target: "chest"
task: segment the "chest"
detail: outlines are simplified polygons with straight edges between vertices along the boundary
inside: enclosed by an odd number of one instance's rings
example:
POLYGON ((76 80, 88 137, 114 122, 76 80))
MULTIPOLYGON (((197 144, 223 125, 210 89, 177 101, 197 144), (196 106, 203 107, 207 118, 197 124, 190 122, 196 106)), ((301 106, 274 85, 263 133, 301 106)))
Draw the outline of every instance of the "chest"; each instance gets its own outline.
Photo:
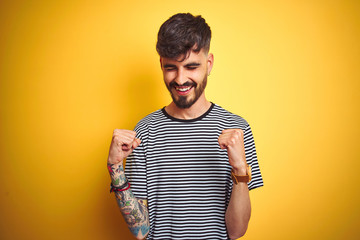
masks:
POLYGON ((184 184, 190 183, 218 182, 219 180, 222 182, 226 179, 230 168, 228 161, 227 151, 219 148, 218 138, 221 133, 222 129, 213 125, 209 126, 189 125, 171 125, 166 126, 150 128, 145 150, 147 171, 149 180, 152 182, 169 184, 169 182, 175 185, 181 182, 184 184))

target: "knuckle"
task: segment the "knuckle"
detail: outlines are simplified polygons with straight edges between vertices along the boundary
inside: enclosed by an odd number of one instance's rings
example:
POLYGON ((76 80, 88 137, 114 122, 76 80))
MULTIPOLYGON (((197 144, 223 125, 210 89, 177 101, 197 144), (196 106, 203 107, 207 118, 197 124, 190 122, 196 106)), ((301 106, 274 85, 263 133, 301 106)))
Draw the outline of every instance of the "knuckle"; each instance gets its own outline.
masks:
POLYGON ((115 141, 117 137, 117 135, 115 134, 113 134, 112 139, 112 141, 115 141))
POLYGON ((115 129, 113 132, 113 136, 119 136, 123 135, 122 132, 123 131, 119 129, 115 129))
POLYGON ((242 134, 242 130, 240 129, 235 129, 235 133, 238 135, 241 135, 242 134))

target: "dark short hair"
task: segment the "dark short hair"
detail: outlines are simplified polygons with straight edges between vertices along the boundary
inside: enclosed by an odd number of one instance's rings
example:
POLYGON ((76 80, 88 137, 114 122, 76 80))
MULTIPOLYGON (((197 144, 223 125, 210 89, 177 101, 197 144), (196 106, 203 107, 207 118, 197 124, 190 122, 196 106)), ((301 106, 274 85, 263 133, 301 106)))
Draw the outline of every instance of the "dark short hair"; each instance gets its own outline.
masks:
POLYGON ((203 48, 207 53, 210 47, 211 33, 210 28, 203 18, 199 15, 195 16, 189 13, 179 13, 174 15, 162 24, 159 30, 158 34, 158 38, 156 46, 156 50, 161 57, 172 58, 177 58, 183 55, 185 59, 191 50, 198 52, 203 48))

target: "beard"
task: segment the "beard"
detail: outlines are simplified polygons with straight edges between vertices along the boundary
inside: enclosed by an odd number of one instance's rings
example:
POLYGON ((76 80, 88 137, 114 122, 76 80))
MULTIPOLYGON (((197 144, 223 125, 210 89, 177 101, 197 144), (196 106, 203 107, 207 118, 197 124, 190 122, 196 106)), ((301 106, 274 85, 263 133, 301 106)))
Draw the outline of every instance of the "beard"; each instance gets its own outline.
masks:
POLYGON ((204 79, 198 84, 194 82, 186 82, 183 84, 181 86, 192 86, 194 90, 195 91, 194 96, 179 96, 174 94, 172 90, 173 88, 174 90, 175 86, 180 86, 176 82, 172 82, 168 85, 166 85, 171 95, 173 101, 178 108, 187 109, 185 108, 190 108, 199 98, 202 95, 207 84, 207 75, 205 75, 204 79))

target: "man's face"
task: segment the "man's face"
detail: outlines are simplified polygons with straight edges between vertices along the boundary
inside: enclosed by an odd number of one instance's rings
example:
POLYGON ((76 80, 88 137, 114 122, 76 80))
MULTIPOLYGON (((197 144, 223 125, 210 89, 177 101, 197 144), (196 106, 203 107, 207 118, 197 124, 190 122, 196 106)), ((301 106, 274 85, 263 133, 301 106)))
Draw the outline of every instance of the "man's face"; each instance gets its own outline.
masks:
POLYGON ((198 53, 191 51, 188 57, 182 61, 178 61, 183 59, 183 55, 176 59, 162 58, 160 59, 161 63, 161 67, 163 72, 164 81, 170 93, 173 100, 177 107, 182 108, 188 108, 192 106, 200 97, 204 96, 204 90, 206 86, 207 82, 207 77, 211 70, 213 61, 213 55, 205 53, 202 48, 198 53))

